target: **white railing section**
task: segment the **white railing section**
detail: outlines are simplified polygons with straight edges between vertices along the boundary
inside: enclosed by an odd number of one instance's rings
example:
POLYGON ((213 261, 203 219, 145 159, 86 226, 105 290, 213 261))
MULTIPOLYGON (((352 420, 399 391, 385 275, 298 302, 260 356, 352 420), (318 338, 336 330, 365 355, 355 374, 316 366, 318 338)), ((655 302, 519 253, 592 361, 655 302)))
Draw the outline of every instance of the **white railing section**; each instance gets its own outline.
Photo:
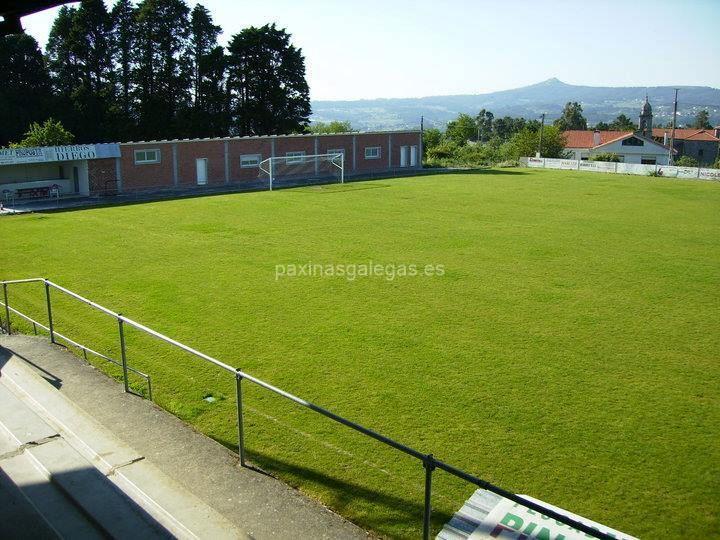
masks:
POLYGON ((720 181, 720 169, 689 167, 665 165, 653 165, 579 160, 552 158, 522 157, 520 161, 521 165, 532 168, 540 168, 570 170, 638 175, 647 176, 651 174, 668 178, 693 179, 716 181, 720 181))

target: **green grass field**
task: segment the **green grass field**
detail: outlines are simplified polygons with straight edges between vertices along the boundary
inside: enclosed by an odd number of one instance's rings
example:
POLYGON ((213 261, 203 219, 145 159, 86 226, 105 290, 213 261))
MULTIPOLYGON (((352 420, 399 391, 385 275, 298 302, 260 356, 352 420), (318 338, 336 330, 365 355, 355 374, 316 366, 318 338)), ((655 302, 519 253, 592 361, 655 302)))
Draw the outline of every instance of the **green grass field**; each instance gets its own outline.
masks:
MULTIPOLYGON (((720 184, 562 171, 513 169, 196 198, 0 219, 1 279, 45 276, 98 302, 296 394, 513 491, 531 495, 642 538, 707 538, 720 535, 720 184), (443 265, 443 275, 404 277, 300 277, 275 279, 278 264, 363 264, 371 261, 381 264, 443 265)), ((417 537, 421 530, 423 471, 420 463, 260 389, 246 385, 246 436, 250 459, 362 526, 388 537, 417 537)), ((225 445, 236 446, 233 377, 132 330, 128 334, 130 364, 152 374, 156 401, 225 445)), ((58 294, 55 298, 56 329, 103 351, 118 356, 116 323, 58 294)), ((436 473, 434 526, 439 528, 474 490, 470 485, 436 473)), ((45 302, 39 285, 11 287, 11 303, 42 317, 45 302)))

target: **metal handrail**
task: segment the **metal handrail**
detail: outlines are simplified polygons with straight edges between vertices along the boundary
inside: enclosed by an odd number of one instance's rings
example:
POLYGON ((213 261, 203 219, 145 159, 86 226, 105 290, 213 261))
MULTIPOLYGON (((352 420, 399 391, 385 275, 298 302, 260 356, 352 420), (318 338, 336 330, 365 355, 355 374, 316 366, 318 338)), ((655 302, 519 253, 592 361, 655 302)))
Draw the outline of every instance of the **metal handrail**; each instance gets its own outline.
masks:
MULTIPOLYGON (((13 313, 32 324, 36 335, 38 327, 51 333, 55 342, 57 337, 58 338, 81 350, 86 360, 88 353, 122 368, 123 364, 112 358, 78 342, 45 325, 5 303, 0 300, 0 306, 5 307, 7 312, 13 313)), ((126 370, 136 374, 145 380, 148 388, 148 397, 152 402, 152 385, 151 376, 127 364, 126 370)), ((21 283, 42 282, 42 279, 30 279, 26 280, 17 280, 1 282, 4 286, 15 283, 21 283)), ((2 333, 9 333, 7 326, 2 333)))
MULTIPOLYGON (((0 302, 6 309, 6 333, 11 334, 10 311, 22 316, 50 332, 51 341, 55 343, 54 336, 72 342, 57 332, 53 328, 50 288, 53 288, 81 302, 118 320, 122 359, 122 363, 113 362, 123 367, 125 391, 129 391, 128 386, 127 371, 132 371, 142 376, 146 375, 127 366, 123 326, 128 325, 213 364, 233 374, 236 379, 236 387, 238 430, 238 450, 241 467, 246 465, 245 456, 242 393, 241 383, 245 379, 255 384, 400 451, 421 461, 425 472, 425 494, 423 524, 423 538, 428 540, 430 533, 432 475, 434 469, 439 469, 479 487, 487 490, 587 534, 592 537, 607 540, 615 540, 615 537, 548 507, 520 496, 435 458, 432 454, 426 454, 334 413, 329 410, 299 397, 227 364, 88 299, 45 278, 32 278, 28 279, 0 281, 3 286, 4 298, 5 302, 0 302), (45 284, 49 324, 45 326, 21 314, 9 306, 7 296, 7 285, 40 282, 45 284)), ((74 342, 80 348, 106 359, 110 359, 74 342)))

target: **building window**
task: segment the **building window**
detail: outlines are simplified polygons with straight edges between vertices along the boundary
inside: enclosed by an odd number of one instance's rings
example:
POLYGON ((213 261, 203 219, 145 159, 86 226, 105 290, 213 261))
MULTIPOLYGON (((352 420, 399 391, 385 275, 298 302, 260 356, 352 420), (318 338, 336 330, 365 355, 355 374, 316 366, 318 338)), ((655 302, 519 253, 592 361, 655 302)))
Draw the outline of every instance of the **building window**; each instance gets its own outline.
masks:
POLYGON ((704 149, 700 148, 702 149, 698 149, 698 157, 703 157, 704 151, 704 149))
POLYGON ((629 137, 629 138, 622 140, 621 145, 626 146, 644 146, 644 142, 641 140, 635 137, 629 137))
POLYGON ((656 157, 654 156, 641 156, 641 164, 650 164, 655 165, 656 163, 656 157))
POLYGON ((261 159, 261 154, 250 154, 248 155, 240 155, 240 164, 241 168, 251 168, 258 167, 260 163, 261 159))
POLYGON ((378 145, 377 147, 366 147, 365 150, 365 159, 379 159, 381 156, 381 149, 378 145))
POLYGON ((160 163, 160 149, 146 149, 144 150, 137 150, 134 152, 135 164, 145 164, 160 163))
POLYGON ((286 164, 300 164, 304 162, 304 156, 307 154, 303 151, 295 151, 291 152, 286 152, 286 164))

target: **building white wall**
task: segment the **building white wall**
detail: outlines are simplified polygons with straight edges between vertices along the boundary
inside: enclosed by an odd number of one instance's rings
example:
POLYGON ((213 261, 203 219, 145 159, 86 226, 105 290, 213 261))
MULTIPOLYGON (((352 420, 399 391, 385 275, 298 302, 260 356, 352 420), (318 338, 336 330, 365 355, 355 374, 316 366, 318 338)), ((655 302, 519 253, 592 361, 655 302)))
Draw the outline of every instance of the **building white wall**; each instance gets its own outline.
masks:
POLYGON ((633 163, 640 164, 643 156, 651 157, 656 159, 656 163, 660 165, 668 165, 668 150, 660 145, 647 141, 643 141, 643 146, 626 146, 622 145, 622 139, 590 150, 590 155, 595 155, 601 153, 614 153, 624 157, 624 163, 633 163))
POLYGON ((640 164, 643 156, 653 157, 659 165, 668 165, 668 150, 657 144, 644 141, 644 146, 623 146, 621 141, 616 141, 594 149, 584 148, 566 148, 566 151, 570 152, 570 158, 577 160, 586 159, 594 155, 605 153, 612 153, 616 154, 622 158, 624 163, 640 164))

